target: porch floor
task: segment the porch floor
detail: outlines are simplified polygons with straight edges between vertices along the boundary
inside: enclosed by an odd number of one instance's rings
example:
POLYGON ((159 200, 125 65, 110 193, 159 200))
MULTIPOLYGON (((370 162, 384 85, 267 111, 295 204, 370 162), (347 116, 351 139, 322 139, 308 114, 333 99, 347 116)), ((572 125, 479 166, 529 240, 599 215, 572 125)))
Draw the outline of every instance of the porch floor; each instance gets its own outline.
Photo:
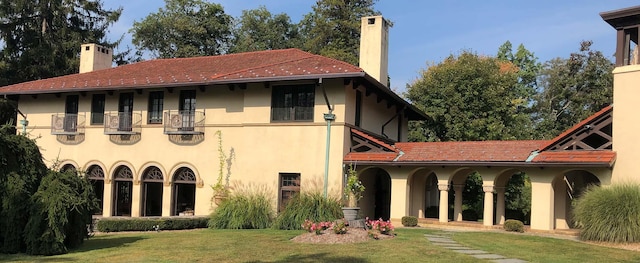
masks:
MULTIPOLYGON (((468 231, 488 231, 503 230, 503 225, 484 226, 483 222, 477 221, 455 221, 441 222, 436 218, 418 218, 418 224, 423 227, 443 229, 449 230, 468 231)), ((561 238, 576 239, 579 235, 579 229, 557 229, 548 231, 546 230, 532 230, 529 225, 525 225, 525 232, 539 234, 556 236, 561 238)))

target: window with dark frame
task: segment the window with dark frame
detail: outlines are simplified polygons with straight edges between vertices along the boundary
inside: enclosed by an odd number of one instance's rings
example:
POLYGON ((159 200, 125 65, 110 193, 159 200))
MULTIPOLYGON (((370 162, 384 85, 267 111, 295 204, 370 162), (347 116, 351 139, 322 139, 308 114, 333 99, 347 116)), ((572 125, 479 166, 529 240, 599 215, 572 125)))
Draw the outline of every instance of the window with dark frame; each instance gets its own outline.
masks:
POLYGON ((272 114, 271 121, 313 121, 314 110, 315 88, 315 84, 307 84, 309 85, 274 86, 272 93, 272 114))
POLYGON ((91 124, 94 125, 100 125, 104 124, 105 99, 105 95, 103 94, 94 94, 93 96, 92 94, 91 113, 91 124))
POLYGON ((292 199, 294 195, 300 192, 300 173, 280 173, 279 175, 280 179, 279 188, 278 212, 283 211, 287 204, 292 199))
POLYGON ((64 129, 65 132, 77 132, 78 117, 78 113, 79 95, 69 95, 66 97, 65 106, 64 129))
POLYGON ((133 105, 134 97, 133 93, 120 93, 118 113, 119 122, 118 131, 132 131, 132 125, 133 115, 132 117, 133 109, 133 105))
POLYGON ((163 91, 154 91, 149 93, 148 114, 148 119, 147 124, 162 124, 163 118, 162 113, 163 115, 163 91))

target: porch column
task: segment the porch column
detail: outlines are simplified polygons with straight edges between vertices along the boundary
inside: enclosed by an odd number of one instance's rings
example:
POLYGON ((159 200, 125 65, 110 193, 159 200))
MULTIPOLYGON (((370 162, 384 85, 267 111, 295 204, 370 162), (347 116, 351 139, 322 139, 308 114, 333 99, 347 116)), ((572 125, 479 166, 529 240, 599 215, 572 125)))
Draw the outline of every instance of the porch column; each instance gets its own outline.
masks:
POLYGON ((388 172, 391 178, 391 195, 390 214, 390 218, 395 218, 399 219, 404 216, 408 215, 409 193, 408 189, 409 187, 407 178, 407 174, 400 171, 390 170, 388 172))
POLYGON ((103 197, 103 217, 110 217, 112 216, 113 204, 112 195, 113 197, 113 186, 112 182, 114 181, 105 178, 104 184, 103 197))
POLYGON ((538 230, 554 230, 554 190, 552 186, 552 180, 545 178, 539 178, 543 176, 530 175, 532 187, 531 214, 531 229, 538 230))
POLYGON ((438 188, 440 192, 439 209, 439 222, 445 223, 448 222, 448 188, 449 188, 448 184, 440 184, 439 183, 438 188))
POLYGON ((493 196, 494 187, 492 186, 483 186, 484 196, 484 204, 483 225, 486 226, 493 226, 493 214, 494 210, 493 201, 494 197, 493 196))
POLYGON ((504 224, 505 218, 505 187, 493 187, 496 191, 496 198, 497 196, 496 204, 496 220, 498 225, 500 225, 504 224))
POLYGON ((140 217, 141 215, 141 200, 143 199, 142 194, 141 184, 140 180, 134 180, 132 184, 132 194, 131 213, 131 217, 140 217))
POLYGON ((173 204, 172 203, 171 197, 172 193, 172 183, 168 182, 163 183, 162 204, 162 214, 161 212, 162 217, 167 217, 171 216, 171 208, 173 204))
POLYGON ((462 197, 464 186, 465 185, 455 185, 453 186, 454 190, 454 197, 455 195, 454 204, 454 221, 461 221, 463 220, 462 215, 462 201, 463 201, 462 197))

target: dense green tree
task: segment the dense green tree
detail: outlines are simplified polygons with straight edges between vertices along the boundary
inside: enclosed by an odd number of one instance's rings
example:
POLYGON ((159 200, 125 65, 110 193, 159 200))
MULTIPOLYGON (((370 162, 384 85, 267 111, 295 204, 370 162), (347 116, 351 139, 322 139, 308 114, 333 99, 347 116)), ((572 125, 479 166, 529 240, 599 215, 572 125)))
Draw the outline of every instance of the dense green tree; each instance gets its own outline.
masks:
POLYGON ((0 38, 2 45, 0 72, 0 85, 9 84, 69 74, 78 72, 79 64, 78 56, 81 44, 90 42, 110 46, 114 46, 105 39, 108 27, 119 19, 122 9, 112 10, 104 9, 101 1, 97 0, 32 1, 28 0, 15 0, 13 1, 0 1, 0 38))
POLYGON ((292 23, 288 15, 283 13, 275 15, 271 14, 263 5, 257 9, 249 10, 243 10, 242 14, 236 22, 236 25, 233 31, 233 44, 230 49, 231 53, 266 50, 292 48, 300 46, 298 29, 296 24, 292 23))
POLYGON ((65 253, 70 249, 75 248, 82 244, 87 235, 87 225, 91 223, 93 210, 97 208, 97 201, 91 185, 86 177, 81 177, 75 172, 68 171, 63 173, 50 170, 43 179, 37 191, 31 199, 32 204, 30 217, 25 230, 27 253, 37 255, 52 255, 65 253))
POLYGON ((534 53, 526 49, 521 43, 514 54, 512 50, 512 45, 510 41, 506 41, 503 45, 499 47, 496 58, 503 60, 508 61, 515 65, 517 68, 518 83, 516 85, 516 93, 521 103, 519 106, 522 110, 529 109, 529 105, 536 93, 537 83, 537 78, 540 72, 542 65, 537 61, 538 57, 535 57, 534 53))
POLYGON ((452 55, 439 64, 431 66, 427 69, 422 71, 421 77, 409 86, 405 96, 432 118, 422 123, 412 124, 413 131, 410 135, 412 141, 457 141, 525 139, 530 137, 530 120, 528 115, 519 109, 522 94, 515 88, 518 82, 517 69, 512 63, 489 57, 482 57, 469 51, 463 51, 459 56, 452 55))
POLYGON ((223 54, 227 52, 232 28, 232 17, 226 14, 221 4, 211 3, 201 0, 165 0, 165 7, 159 9, 157 13, 151 13, 142 20, 134 22, 131 32, 133 44, 140 50, 150 51, 153 57, 160 58, 190 57, 223 54))
POLYGON ((41 179, 47 171, 36 143, 24 136, 0 134, 0 253, 13 253, 24 252, 26 249, 24 231, 26 224, 30 217, 32 204, 31 197, 37 190, 41 179))
POLYGON ((612 71, 615 65, 599 51, 591 50, 592 41, 582 41, 578 52, 572 53, 568 59, 556 58, 545 63, 540 76, 540 87, 535 99, 534 108, 535 112, 534 116, 536 132, 541 138, 552 138, 606 106, 612 103, 613 85, 612 71))
POLYGON ((304 44, 303 49, 312 53, 321 55, 333 58, 350 63, 358 66, 361 17, 380 14, 374 8, 375 0, 318 0, 312 8, 312 12, 306 14, 300 23, 300 30, 304 44))

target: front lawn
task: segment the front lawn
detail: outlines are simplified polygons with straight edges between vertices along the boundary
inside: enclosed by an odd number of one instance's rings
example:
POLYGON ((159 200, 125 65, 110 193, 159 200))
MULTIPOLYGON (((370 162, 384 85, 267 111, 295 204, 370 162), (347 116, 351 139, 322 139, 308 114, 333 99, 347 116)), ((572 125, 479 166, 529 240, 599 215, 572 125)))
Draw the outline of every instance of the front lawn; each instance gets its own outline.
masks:
MULTIPOLYGON (((38 257, 23 255, 0 255, 0 262, 13 261, 29 262, 34 261, 63 262, 75 261, 82 262, 274 262, 484 262, 469 256, 461 254, 433 245, 424 237, 424 233, 433 233, 438 231, 423 229, 401 229, 396 230, 398 236, 392 239, 378 240, 355 244, 304 244, 291 242, 290 239, 302 233, 301 231, 261 230, 212 230, 206 229, 187 231, 170 231, 156 232, 108 234, 96 236, 87 241, 81 248, 64 255, 45 257, 38 257)), ((534 262, 590 262, 616 261, 640 262, 640 253, 636 252, 593 246, 572 241, 509 234, 476 232, 477 233, 453 233, 453 239, 468 246, 534 262)))

